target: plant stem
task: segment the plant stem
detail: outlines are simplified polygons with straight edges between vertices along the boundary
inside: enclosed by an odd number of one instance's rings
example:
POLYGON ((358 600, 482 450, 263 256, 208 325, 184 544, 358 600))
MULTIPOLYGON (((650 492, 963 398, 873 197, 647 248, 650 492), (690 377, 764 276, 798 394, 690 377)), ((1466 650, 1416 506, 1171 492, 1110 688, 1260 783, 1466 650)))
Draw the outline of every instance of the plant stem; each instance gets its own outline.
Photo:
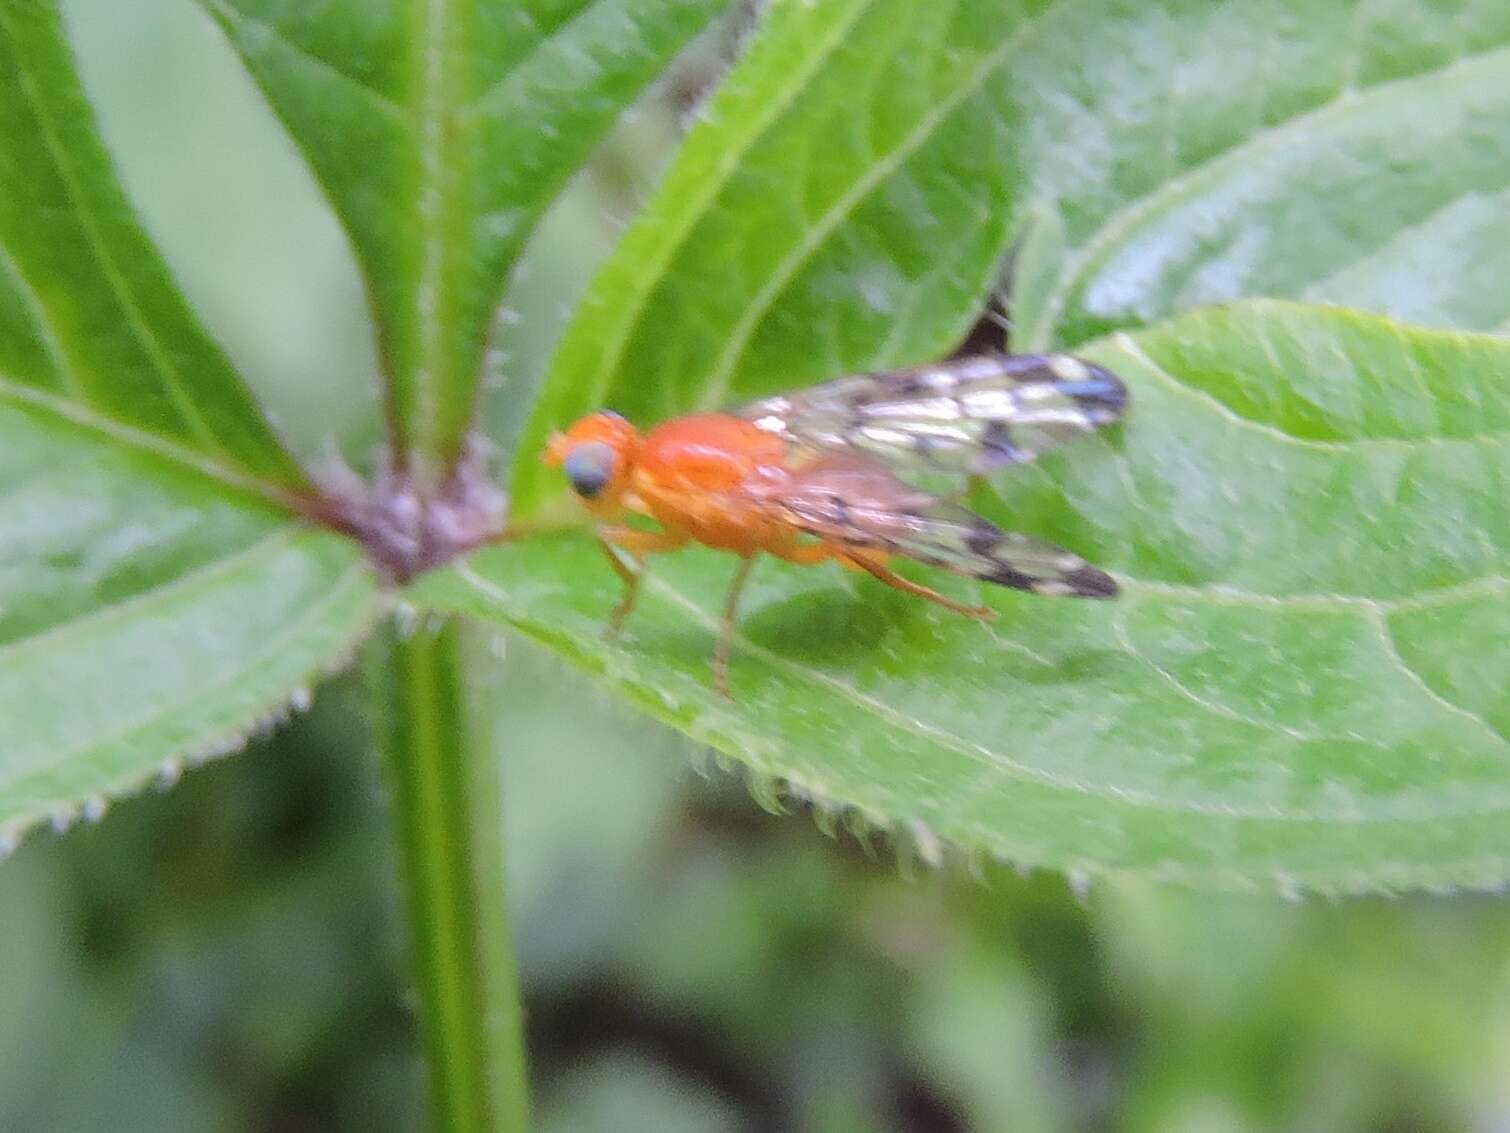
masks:
POLYGON ((497 762, 485 723, 489 715, 469 703, 460 629, 454 619, 408 631, 391 623, 375 636, 370 653, 369 680, 375 735, 385 764, 401 884, 405 897, 411 965, 420 1003, 420 1031, 427 1067, 433 1127, 436 1133, 524 1133, 528 1126, 528 1101, 518 981, 505 901, 500 785, 497 762))

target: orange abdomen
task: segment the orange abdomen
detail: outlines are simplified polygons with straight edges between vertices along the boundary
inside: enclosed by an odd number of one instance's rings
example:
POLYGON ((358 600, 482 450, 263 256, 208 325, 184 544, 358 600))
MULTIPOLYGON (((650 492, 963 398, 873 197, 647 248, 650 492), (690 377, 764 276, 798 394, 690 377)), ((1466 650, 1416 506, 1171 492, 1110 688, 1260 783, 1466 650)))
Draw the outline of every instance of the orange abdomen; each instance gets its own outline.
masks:
POLYGON ((748 554, 783 536, 758 497, 742 489, 771 476, 784 476, 785 442, 742 418, 713 413, 674 418, 648 431, 637 456, 632 488, 655 519, 668 528, 683 531, 697 541, 715 547, 748 554))

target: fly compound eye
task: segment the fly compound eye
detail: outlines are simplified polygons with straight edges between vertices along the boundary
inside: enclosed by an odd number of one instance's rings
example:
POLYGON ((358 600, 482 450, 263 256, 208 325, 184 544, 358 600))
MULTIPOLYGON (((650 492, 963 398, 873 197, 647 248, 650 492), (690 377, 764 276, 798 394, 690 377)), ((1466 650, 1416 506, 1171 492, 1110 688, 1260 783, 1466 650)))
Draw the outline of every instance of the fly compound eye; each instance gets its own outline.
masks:
POLYGON ((616 452, 607 444, 600 442, 588 442, 576 445, 564 459, 563 467, 574 492, 584 499, 591 500, 599 494, 612 478, 616 462, 616 452))

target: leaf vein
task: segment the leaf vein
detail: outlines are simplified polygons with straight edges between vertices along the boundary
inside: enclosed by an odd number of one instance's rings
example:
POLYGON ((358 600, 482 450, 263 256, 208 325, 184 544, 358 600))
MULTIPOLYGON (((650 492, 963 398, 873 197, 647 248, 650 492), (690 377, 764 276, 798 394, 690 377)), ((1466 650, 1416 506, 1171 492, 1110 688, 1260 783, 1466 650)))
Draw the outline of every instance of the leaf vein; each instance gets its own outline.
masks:
MULTIPOLYGON (((1172 672, 1141 651, 1133 640, 1126 622, 1126 609, 1125 604, 1114 618, 1112 624, 1120 645, 1130 657, 1151 669, 1189 702, 1218 717, 1243 724, 1265 732, 1279 733, 1297 741, 1308 742, 1324 741, 1335 737, 1293 728, 1273 720, 1261 720, 1201 695, 1189 687, 1172 672)), ((1379 743, 1351 735, 1349 739, 1358 740, 1378 749, 1383 749, 1379 743)))
POLYGON ((1268 595, 1219 584, 1196 586, 1170 583, 1119 574, 1118 579, 1128 588, 1168 598, 1232 605, 1246 605, 1283 609, 1312 609, 1319 610, 1362 609, 1383 613, 1420 608, 1485 593, 1496 593, 1510 586, 1510 578, 1493 573, 1434 589, 1421 591, 1395 598, 1382 598, 1334 593, 1320 593, 1285 595, 1268 595))
POLYGON ((1298 436, 1274 425, 1242 414, 1206 391, 1184 383, 1151 359, 1131 335, 1119 331, 1114 337, 1117 347, 1142 365, 1149 375, 1234 426, 1263 434, 1283 444, 1324 452, 1342 453, 1372 449, 1398 450, 1408 452, 1423 448, 1510 444, 1510 431, 1490 431, 1458 437, 1424 436, 1410 439, 1400 438, 1361 437, 1338 441, 1326 441, 1298 436))
POLYGON ((1386 655, 1394 666, 1435 704, 1447 712, 1470 721, 1489 736, 1498 747, 1510 749, 1510 737, 1498 729, 1485 717, 1449 699, 1430 685, 1420 673, 1412 667, 1401 653, 1391 625, 1387 617, 1375 616, 1370 619, 1376 629, 1386 655))
POLYGON ((272 556, 292 542, 299 526, 291 523, 274 529, 232 554, 215 559, 184 573, 174 575, 123 600, 94 608, 87 613, 34 634, 27 635, 0 646, 0 666, 10 665, 18 656, 53 647, 77 634, 156 606, 184 587, 235 569, 248 561, 272 556))
MULTIPOLYGON (((1331 266, 1326 275, 1312 280, 1299 294, 1306 301, 1325 303, 1328 297, 1336 294, 1338 286, 1365 265, 1371 267, 1379 260, 1381 275, 1384 267, 1393 267, 1405 262, 1405 249, 1416 237, 1430 233, 1433 226, 1441 222, 1442 218, 1467 202, 1489 198, 1491 192, 1479 188, 1464 191, 1445 201, 1415 222, 1394 230, 1383 245, 1361 249, 1353 258, 1331 266)), ((1495 196, 1504 199, 1510 185, 1500 187, 1495 196)), ((1500 211, 1504 212, 1510 201, 1500 200, 1500 211)))
POLYGON ((1026 21, 982 60, 960 85, 928 109, 911 131, 891 150, 877 158, 813 225, 806 229, 794 248, 780 261, 731 328, 725 346, 705 380, 704 393, 699 403, 704 409, 715 407, 727 398, 732 375, 759 324, 785 286, 818 251, 830 235, 889 176, 926 143, 943 120, 983 86, 989 77, 1041 29, 1050 14, 1062 10, 1074 0, 1067 0, 1026 21))
POLYGON ((88 403, 90 399, 66 353, 40 296, 8 249, 0 243, 0 268, 12 280, 28 309, 36 332, 50 360, 67 390, 79 401, 88 403))
POLYGON ((404 107, 389 96, 363 80, 342 70, 333 63, 298 45, 273 23, 255 17, 231 6, 226 0, 199 0, 216 16, 228 23, 238 23, 257 30, 279 43, 289 52, 311 66, 353 88, 370 102, 376 108, 406 127, 410 124, 404 107))
MULTIPOLYGON (((846 34, 863 15, 866 5, 858 2, 850 13, 836 25, 826 43, 796 72, 778 97, 770 99, 763 108, 764 118, 733 151, 722 155, 718 168, 698 181, 699 197, 669 219, 680 229, 658 249, 658 253, 647 264, 641 278, 652 281, 657 280, 703 216, 707 214, 718 193, 737 169, 740 161, 769 131, 783 112, 797 99, 815 72, 843 45, 846 34)), ((617 320, 611 336, 604 335, 601 324, 595 325, 595 338, 611 338, 604 346, 596 370, 580 383, 593 391, 592 401, 601 402, 612 379, 613 372, 622 358, 636 323, 649 302, 654 282, 641 288, 616 307, 617 320)))
POLYGON ((232 487, 249 492, 289 510, 298 510, 298 499, 282 489, 250 477, 199 452, 99 413, 93 407, 77 403, 0 375, 0 399, 48 412, 107 441, 139 450, 170 461, 194 472, 232 487))
POLYGON ((564 21, 552 28, 549 33, 537 39, 523 56, 514 61, 489 87, 474 98, 469 104, 462 108, 463 113, 484 117, 490 116, 497 111, 488 105, 494 101, 505 102, 504 93, 507 86, 512 81, 553 45, 561 41, 595 13, 605 7, 604 0, 595 0, 580 6, 564 21))
MULTIPOLYGON (((1510 799, 1480 794, 1471 806, 1460 808, 1418 808, 1405 815, 1384 811, 1363 815, 1353 812, 1283 810, 1278 807, 1250 808, 1163 797, 1133 788, 1087 783, 1012 759, 1006 754, 917 719, 831 675, 765 649, 737 631, 733 638, 740 652, 759 658, 772 668, 804 682, 821 685, 852 704, 903 730, 979 763, 995 773, 1092 798, 1167 813, 1290 823, 1339 823, 1355 826, 1401 822, 1420 822, 1510 810, 1510 799)), ((530 622, 511 611, 508 593, 465 562, 453 568, 455 574, 475 590, 506 619, 528 629, 530 622)), ((707 628, 717 630, 718 620, 693 600, 654 574, 647 580, 650 586, 707 628)))
POLYGON ((1158 184, 1130 200, 1106 218, 1073 255, 1068 256, 1041 309, 1039 323, 1025 340, 1047 343, 1063 312, 1074 282, 1092 261, 1166 201, 1178 200, 1205 177, 1253 153, 1282 147, 1292 132, 1304 132, 1333 116, 1352 112, 1364 102, 1394 94, 1416 83, 1438 80, 1459 71, 1492 65, 1510 57, 1510 43, 1455 59, 1452 63, 1374 85, 1358 93, 1351 93, 1345 88, 1329 101, 1268 128, 1257 131, 1204 159, 1180 176, 1158 184))

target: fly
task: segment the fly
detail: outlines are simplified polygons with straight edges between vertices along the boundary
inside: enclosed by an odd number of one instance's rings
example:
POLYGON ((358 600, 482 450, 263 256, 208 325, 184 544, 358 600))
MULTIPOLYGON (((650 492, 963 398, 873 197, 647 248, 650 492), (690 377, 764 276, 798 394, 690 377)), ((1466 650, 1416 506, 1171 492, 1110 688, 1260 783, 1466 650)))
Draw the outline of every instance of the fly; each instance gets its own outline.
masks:
POLYGON ((625 590, 609 619, 609 633, 617 632, 636 605, 647 556, 696 543, 734 553, 741 561, 726 597, 713 662, 715 688, 729 696, 729 657, 738 601, 755 559, 762 553, 805 566, 831 561, 968 617, 988 620, 997 614, 990 606, 965 604, 892 571, 892 559, 911 559, 959 575, 1045 596, 1111 599, 1118 592, 1115 579, 1072 552, 1023 534, 1003 530, 948 497, 923 490, 902 477, 910 471, 978 476, 1035 459, 1045 452, 1123 418, 1128 392, 1116 374, 1065 354, 986 354, 909 369, 847 377, 724 412, 680 416, 642 432, 618 414, 602 411, 582 418, 547 444, 545 463, 563 468, 576 497, 599 523, 598 537, 625 590), (659 530, 641 530, 622 522, 630 513, 652 518, 659 530))

